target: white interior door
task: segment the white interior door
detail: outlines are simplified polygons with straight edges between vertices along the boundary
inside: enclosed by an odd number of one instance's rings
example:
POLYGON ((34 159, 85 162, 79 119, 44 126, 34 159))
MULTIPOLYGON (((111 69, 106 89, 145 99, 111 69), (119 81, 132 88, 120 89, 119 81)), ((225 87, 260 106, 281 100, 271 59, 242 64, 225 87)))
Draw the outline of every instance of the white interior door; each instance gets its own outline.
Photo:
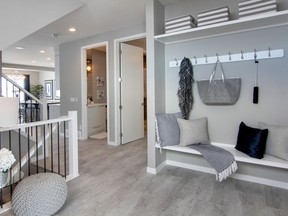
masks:
POLYGON ((143 102, 144 98, 143 79, 143 48, 142 48, 122 43, 120 45, 121 49, 120 62, 121 66, 120 75, 121 79, 120 86, 120 99, 121 109, 120 114, 121 118, 121 143, 124 144, 144 137, 144 107, 143 102))

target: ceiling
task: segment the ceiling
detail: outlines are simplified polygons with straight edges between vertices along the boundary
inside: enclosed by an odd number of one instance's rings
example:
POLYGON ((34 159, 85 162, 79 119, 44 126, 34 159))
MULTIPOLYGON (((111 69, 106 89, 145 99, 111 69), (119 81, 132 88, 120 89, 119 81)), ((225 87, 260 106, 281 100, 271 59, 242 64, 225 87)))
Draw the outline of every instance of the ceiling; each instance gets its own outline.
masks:
MULTIPOLYGON (((68 42, 115 30, 130 26, 141 24, 145 22, 145 0, 85 0, 86 3, 81 7, 75 10, 40 29, 2 50, 2 60, 4 66, 12 64, 25 65, 37 66, 50 68, 54 68, 54 47, 62 43, 68 42), (70 32, 67 30, 71 27, 76 28, 76 32, 70 32), (21 50, 16 49, 16 45, 25 48, 21 50), (40 53, 40 51, 44 51, 44 53, 40 53)), ((34 9, 33 4, 29 6, 34 9)), ((53 9, 49 11, 53 14, 53 9)), ((12 15, 17 16, 17 13, 12 15)), ((28 2, 33 0, 27 0, 28 2)), ((2 3, 1 1, 0 8, 2 3)))

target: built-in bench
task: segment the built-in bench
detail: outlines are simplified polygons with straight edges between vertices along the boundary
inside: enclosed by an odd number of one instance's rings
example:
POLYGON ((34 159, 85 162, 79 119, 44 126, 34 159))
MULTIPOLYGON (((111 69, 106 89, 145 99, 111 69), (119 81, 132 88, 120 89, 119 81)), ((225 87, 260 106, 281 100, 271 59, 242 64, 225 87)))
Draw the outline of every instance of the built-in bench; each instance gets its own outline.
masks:
MULTIPOLYGON (((236 161, 239 162, 249 164, 260 165, 258 166, 266 167, 284 169, 285 172, 288 171, 288 161, 280 159, 270 155, 265 154, 263 159, 259 159, 253 158, 239 151, 232 145, 228 144, 216 143, 212 143, 212 144, 221 148, 225 149, 230 152, 234 155, 236 161)), ((264 184, 278 187, 288 189, 288 182, 281 182, 266 180, 268 181, 262 181, 257 178, 244 178, 238 177, 242 175, 241 174, 237 176, 237 172, 232 175, 236 176, 236 178, 245 180, 253 182, 263 183, 264 184)), ((202 155, 197 151, 188 147, 178 146, 180 145, 175 145, 173 146, 168 146, 162 147, 162 150, 173 151, 184 153, 198 155, 202 155)), ((206 172, 205 171, 209 169, 200 169, 202 170, 197 169, 197 170, 206 172)), ((170 162, 166 162, 166 164, 175 165, 175 164, 170 162)))

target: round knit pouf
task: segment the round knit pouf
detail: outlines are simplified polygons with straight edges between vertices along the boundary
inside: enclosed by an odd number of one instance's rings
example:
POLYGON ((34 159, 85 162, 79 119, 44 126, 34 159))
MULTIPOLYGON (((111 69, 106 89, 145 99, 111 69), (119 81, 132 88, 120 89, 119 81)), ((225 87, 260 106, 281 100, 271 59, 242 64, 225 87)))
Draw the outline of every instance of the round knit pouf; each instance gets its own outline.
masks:
POLYGON ((12 209, 17 216, 45 216, 52 215, 58 211, 64 204, 66 200, 67 194, 67 186, 64 178, 57 174, 51 173, 42 173, 38 174, 32 175, 24 179, 18 184, 13 192, 12 197, 12 209))

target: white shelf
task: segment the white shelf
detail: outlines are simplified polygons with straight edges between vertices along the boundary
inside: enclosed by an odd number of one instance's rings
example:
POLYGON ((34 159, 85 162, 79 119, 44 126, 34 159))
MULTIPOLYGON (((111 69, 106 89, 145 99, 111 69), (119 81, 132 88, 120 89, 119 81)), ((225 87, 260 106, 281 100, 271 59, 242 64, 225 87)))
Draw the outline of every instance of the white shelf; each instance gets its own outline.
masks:
POLYGON ((230 21, 199 27, 181 31, 164 34, 154 36, 154 39, 164 44, 170 44, 192 40, 217 36, 248 31, 267 28, 288 25, 288 10, 284 10, 286 11, 273 12, 262 14, 252 16, 230 21))

